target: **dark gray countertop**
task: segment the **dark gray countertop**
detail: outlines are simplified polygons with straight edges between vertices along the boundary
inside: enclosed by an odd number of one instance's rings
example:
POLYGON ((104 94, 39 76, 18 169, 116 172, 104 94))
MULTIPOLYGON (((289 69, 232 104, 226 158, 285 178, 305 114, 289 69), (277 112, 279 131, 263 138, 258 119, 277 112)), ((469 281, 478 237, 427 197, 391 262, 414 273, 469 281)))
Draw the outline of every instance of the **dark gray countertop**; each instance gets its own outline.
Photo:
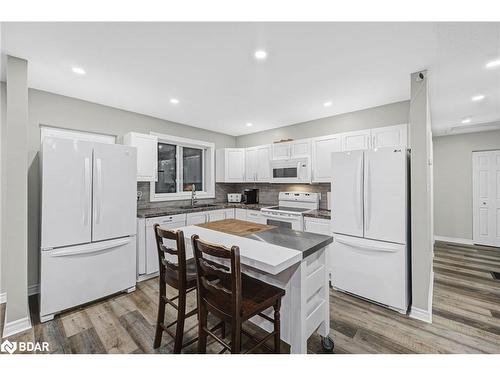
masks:
POLYGON ((333 237, 324 235, 293 230, 281 227, 277 227, 268 231, 251 234, 244 237, 251 239, 296 250, 303 252, 303 259, 309 256, 333 242, 333 237))
POLYGON ((304 213, 304 217, 310 217, 324 219, 331 219, 331 211, 329 210, 315 210, 308 212, 304 213))
POLYGON ((137 217, 142 218, 147 218, 173 215, 189 213, 215 210, 229 208, 239 208, 255 210, 259 210, 264 207, 272 206, 272 204, 248 204, 248 205, 241 203, 218 203, 213 206, 203 207, 188 208, 174 207, 176 206, 168 207, 157 207, 145 208, 137 209, 137 217))

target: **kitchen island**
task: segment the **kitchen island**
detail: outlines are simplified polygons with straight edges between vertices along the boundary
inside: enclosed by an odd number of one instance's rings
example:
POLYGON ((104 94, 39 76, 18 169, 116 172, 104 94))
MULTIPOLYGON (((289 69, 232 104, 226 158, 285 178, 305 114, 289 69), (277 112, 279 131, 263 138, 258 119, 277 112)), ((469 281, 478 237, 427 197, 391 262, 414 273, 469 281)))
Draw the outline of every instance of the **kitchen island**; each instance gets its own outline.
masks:
MULTIPOLYGON (((198 234, 202 240, 220 244, 229 247, 235 245, 240 247, 242 271, 250 276, 284 289, 285 295, 282 300, 281 315, 281 339, 289 344, 293 354, 307 353, 307 340, 316 330, 322 336, 325 349, 333 349, 333 341, 329 338, 330 324, 328 277, 326 262, 326 248, 334 239, 328 236, 296 231, 284 228, 246 222, 232 219, 179 228, 185 234, 187 259, 193 257, 191 239, 192 234, 198 234)), ((273 330, 272 324, 263 318, 256 316, 251 321, 268 332, 273 330)), ((265 312, 272 318, 272 308, 265 312)))

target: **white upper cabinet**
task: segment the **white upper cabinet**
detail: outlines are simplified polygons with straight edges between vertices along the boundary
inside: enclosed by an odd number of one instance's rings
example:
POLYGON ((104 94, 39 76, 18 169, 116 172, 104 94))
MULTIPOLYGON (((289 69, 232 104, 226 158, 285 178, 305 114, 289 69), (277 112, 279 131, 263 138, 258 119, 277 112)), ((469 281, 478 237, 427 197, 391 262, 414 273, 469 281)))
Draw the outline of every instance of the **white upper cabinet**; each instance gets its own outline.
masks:
POLYGON ((246 149, 246 154, 245 163, 246 171, 245 175, 246 177, 246 181, 257 182, 270 182, 270 165, 271 149, 270 145, 264 145, 262 146, 252 147, 246 149))
POLYGON ((312 182, 330 182, 332 176, 331 171, 331 153, 342 151, 342 138, 341 134, 318 137, 311 140, 312 168, 312 182))
POLYGON ((292 158, 296 158, 309 157, 311 144, 310 139, 299 139, 301 140, 280 143, 276 143, 272 145, 272 160, 286 160, 292 158))
POLYGON ((363 150, 370 148, 370 142, 371 132, 369 128, 368 130, 356 131, 344 133, 341 134, 342 140, 342 151, 363 150))
POLYGON ((286 160, 290 158, 290 147, 289 143, 277 143, 272 145, 272 159, 275 160, 286 160))
POLYGON ((407 124, 402 124, 400 125, 390 126, 378 128, 371 129, 371 139, 372 137, 371 146, 372 148, 391 147, 401 147, 406 148, 408 144, 407 135, 407 124))
POLYGON ((216 151, 216 182, 245 182, 245 149, 241 148, 227 148, 225 149, 220 149, 216 151))
POLYGON ((123 136, 123 144, 135 147, 137 150, 137 181, 157 181, 157 161, 158 157, 157 150, 157 137, 153 135, 137 133, 135 132, 129 132, 123 136))

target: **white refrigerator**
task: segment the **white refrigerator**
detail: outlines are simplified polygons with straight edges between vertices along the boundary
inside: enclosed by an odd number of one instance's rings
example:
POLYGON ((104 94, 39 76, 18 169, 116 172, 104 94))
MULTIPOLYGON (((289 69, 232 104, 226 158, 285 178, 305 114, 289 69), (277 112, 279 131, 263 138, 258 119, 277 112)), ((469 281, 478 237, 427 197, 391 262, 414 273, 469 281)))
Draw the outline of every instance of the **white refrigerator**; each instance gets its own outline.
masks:
POLYGON ((408 165, 409 155, 407 149, 393 148, 381 148, 372 150, 343 152, 332 152, 332 169, 331 204, 332 216, 331 221, 334 240, 330 258, 331 280, 334 287, 405 313, 409 303, 409 255, 408 224, 409 212, 408 165))
POLYGON ((137 189, 136 174, 136 149, 130 146, 45 137, 40 151, 41 181, 41 251, 40 274, 40 317, 42 322, 52 319, 55 313, 118 292, 135 288, 136 274, 136 193, 137 189))

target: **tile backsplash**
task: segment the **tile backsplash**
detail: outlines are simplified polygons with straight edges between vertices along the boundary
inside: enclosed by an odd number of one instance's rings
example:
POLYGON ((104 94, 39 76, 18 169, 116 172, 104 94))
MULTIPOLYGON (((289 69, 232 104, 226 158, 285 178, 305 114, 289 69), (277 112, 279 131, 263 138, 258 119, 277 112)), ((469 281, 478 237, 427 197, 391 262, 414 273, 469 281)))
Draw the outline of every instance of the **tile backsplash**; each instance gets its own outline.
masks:
MULTIPOLYGON (((245 188, 259 188, 259 202, 272 205, 278 204, 278 195, 280 191, 321 192, 320 209, 327 209, 327 194, 330 190, 330 183, 310 184, 279 184, 261 183, 257 184, 251 183, 216 183, 216 195, 215 199, 204 199, 203 202, 210 203, 218 203, 227 202, 227 193, 242 193, 245 188)), ((149 202, 150 190, 150 186, 149 182, 138 182, 137 186, 142 195, 137 204, 138 209, 157 207, 174 207, 188 205, 190 201, 186 200, 159 202, 149 202)))

